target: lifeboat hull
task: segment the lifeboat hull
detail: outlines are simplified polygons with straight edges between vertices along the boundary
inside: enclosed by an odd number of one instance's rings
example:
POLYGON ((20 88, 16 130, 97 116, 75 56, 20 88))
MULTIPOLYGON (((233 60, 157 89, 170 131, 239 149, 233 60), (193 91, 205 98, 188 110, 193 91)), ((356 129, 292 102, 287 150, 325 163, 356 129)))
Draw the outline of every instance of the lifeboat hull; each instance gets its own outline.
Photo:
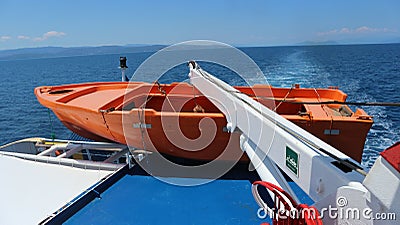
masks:
MULTIPOLYGON (((249 161, 239 146, 239 133, 228 133, 225 128, 226 120, 223 114, 204 96, 188 83, 175 83, 164 85, 144 83, 110 82, 104 83, 95 83, 68 85, 53 87, 39 87, 35 89, 35 93, 40 103, 46 107, 50 108, 67 128, 84 137, 99 141, 113 141, 149 151, 155 151, 176 157, 205 161, 217 160, 230 161, 236 160, 249 161)), ((316 100, 316 90, 320 101, 334 100, 339 101, 345 101, 346 95, 338 90, 329 89, 275 88, 263 85, 259 85, 251 87, 235 87, 240 91, 254 98, 292 122, 340 150, 355 160, 360 162, 366 136, 372 124, 372 118, 360 109, 353 113, 347 106, 335 105, 331 106, 299 104, 291 104, 288 100, 300 102, 308 102, 316 100)))

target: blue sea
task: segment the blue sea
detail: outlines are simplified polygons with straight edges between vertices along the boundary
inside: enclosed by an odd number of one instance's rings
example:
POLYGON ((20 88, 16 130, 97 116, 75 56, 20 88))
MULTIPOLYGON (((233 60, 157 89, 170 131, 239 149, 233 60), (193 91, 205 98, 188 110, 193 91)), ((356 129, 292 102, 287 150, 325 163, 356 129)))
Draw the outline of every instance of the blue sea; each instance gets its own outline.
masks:
MULTIPOLYGON (((262 47, 242 48, 241 50, 250 56, 261 69, 270 84, 279 87, 289 87, 296 82, 303 87, 320 87, 337 86, 348 95, 348 101, 369 102, 400 102, 399 86, 400 82, 400 44, 384 44, 378 45, 311 46, 287 47, 262 47)), ((70 57, 4 61, 0 61, 0 135, 0 145, 23 138, 36 136, 47 137, 68 138, 71 134, 57 119, 54 114, 39 104, 33 92, 34 88, 38 86, 101 81, 119 81, 121 76, 118 67, 120 55, 98 55, 70 57)), ((362 107, 368 114, 373 116, 375 122, 368 136, 364 149, 363 162, 365 166, 370 167, 380 152, 400 139, 400 107, 362 107)), ((148 52, 140 53, 124 54, 128 59, 128 66, 127 75, 132 75, 138 66, 154 53, 148 52)), ((161 82, 169 82, 185 80, 188 72, 187 67, 182 65, 163 75, 161 82)), ((226 73, 220 66, 203 66, 203 68, 223 79, 226 73)))

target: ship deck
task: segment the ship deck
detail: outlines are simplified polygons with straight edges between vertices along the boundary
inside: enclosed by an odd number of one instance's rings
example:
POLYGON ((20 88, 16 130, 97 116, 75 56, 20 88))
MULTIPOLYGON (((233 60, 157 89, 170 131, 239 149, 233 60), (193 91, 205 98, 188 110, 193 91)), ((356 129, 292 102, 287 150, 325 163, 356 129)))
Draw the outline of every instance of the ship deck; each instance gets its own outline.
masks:
MULTIPOLYGON (((238 165, 222 177, 209 183, 197 186, 186 187, 172 185, 161 181, 154 177, 148 175, 136 165, 127 174, 102 194, 100 198, 95 199, 64 223, 70 225, 79 224, 161 224, 165 223, 170 224, 260 224, 263 222, 271 222, 269 218, 261 219, 256 215, 259 208, 254 199, 251 192, 251 185, 252 181, 259 178, 256 172, 247 172, 247 165, 238 165)), ((289 182, 304 203, 312 204, 312 200, 295 184, 293 182, 289 182)), ((199 178, 166 178, 171 180, 175 179, 186 180, 201 179, 199 178)))

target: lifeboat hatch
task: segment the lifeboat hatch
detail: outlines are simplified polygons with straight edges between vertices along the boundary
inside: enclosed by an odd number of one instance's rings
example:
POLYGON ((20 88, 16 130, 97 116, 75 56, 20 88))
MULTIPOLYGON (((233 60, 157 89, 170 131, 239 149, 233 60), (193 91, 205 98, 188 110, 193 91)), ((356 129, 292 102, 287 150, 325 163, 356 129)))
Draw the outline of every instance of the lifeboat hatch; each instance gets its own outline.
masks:
POLYGON ((68 93, 74 91, 69 89, 65 89, 63 90, 49 91, 48 93, 53 95, 56 94, 63 94, 68 93))

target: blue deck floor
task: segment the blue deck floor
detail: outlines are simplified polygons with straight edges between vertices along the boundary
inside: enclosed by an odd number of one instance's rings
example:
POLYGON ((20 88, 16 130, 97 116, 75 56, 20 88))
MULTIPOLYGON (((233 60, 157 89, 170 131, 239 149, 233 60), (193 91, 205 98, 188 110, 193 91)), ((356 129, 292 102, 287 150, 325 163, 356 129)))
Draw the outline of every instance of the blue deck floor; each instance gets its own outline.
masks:
MULTIPOLYGON (((258 218, 257 213, 258 207, 251 193, 251 184, 249 180, 217 180, 204 185, 189 187, 185 187, 170 185, 150 176, 138 175, 127 175, 120 180, 101 195, 102 199, 96 199, 90 203, 65 223, 70 225, 77 224, 259 224, 266 221, 258 218)), ((191 178, 173 178, 176 179, 193 179, 191 178)))
MULTIPOLYGON (((258 207, 251 193, 251 182, 260 179, 255 171, 248 171, 248 165, 241 164, 234 167, 220 179, 202 185, 189 187, 172 185, 159 180, 149 175, 139 167, 135 166, 130 170, 117 182, 102 193, 100 198, 96 198, 64 223, 68 225, 94 224, 98 225, 105 224, 203 224, 260 224, 264 222, 271 222, 269 218, 261 220, 257 215, 258 207)), ((293 182, 288 182, 299 198, 300 202, 311 205, 313 201, 293 182)), ((167 178, 171 179, 182 179, 181 182, 200 178, 167 178)))

